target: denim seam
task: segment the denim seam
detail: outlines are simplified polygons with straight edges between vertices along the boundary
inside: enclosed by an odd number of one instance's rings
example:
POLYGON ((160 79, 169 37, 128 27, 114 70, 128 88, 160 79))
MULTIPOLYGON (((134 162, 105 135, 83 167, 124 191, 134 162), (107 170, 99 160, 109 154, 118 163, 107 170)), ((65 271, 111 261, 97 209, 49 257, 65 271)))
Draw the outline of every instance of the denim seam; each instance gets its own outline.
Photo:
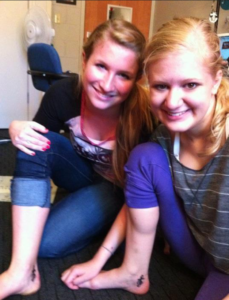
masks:
MULTIPOLYGON (((80 171, 79 170, 79 169, 75 167, 75 165, 71 163, 71 162, 61 155, 53 152, 49 152, 51 153, 47 153, 47 157, 49 155, 56 155, 60 157, 67 162, 79 173, 85 178, 91 182, 93 182, 93 180, 92 180, 86 176, 80 171)), ((46 170, 47 168, 47 163, 46 165, 46 170)))

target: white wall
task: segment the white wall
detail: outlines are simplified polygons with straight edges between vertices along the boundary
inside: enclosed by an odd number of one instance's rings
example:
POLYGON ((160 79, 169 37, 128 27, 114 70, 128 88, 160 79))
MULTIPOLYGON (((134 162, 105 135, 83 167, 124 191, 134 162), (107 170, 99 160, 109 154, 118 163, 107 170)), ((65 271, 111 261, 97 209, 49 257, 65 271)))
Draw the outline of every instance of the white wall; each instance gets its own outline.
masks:
MULTIPOLYGON (((0 77, 0 128, 8 128, 11 121, 15 119, 24 120, 31 120, 40 104, 40 100, 42 96, 42 93, 34 89, 31 82, 31 78, 27 74, 28 67, 27 62, 27 53, 25 50, 23 41, 24 27, 24 20, 30 6, 39 4, 46 8, 49 6, 51 10, 51 1, 0 1, 0 31, 1 41, 0 64, 1 68, 0 77)), ((50 9, 48 13, 52 13, 50 9)))
MULTIPOLYGON (((175 0, 165 1, 152 0, 152 8, 150 30, 150 36, 157 31, 160 26, 164 23, 170 20, 175 17, 184 17, 193 16, 201 18, 209 19, 209 15, 211 11, 213 0, 203 0, 205 1, 193 0, 190 1, 186 0, 179 1, 175 0)), ((218 28, 217 33, 229 33, 229 22, 225 24, 226 17, 229 17, 229 10, 224 10, 220 8, 218 24, 218 28)), ((216 10, 216 0, 214 3, 214 7, 216 10)))
MULTIPOLYGON (((30 75, 27 75, 28 85, 27 87, 28 91, 28 96, 29 100, 28 107, 28 113, 27 120, 32 120, 40 104, 41 100, 43 96, 43 92, 41 92, 35 89, 32 83, 32 80, 30 75)), ((36 6, 42 7, 47 13, 48 16, 51 22, 52 14, 52 2, 54 1, 36 1, 38 0, 33 1, 29 0, 28 3, 29 8, 36 6)), ((29 69, 28 64, 27 65, 27 69, 29 69)))
MULTIPOLYGON (((208 18, 211 11, 211 6, 213 2, 212 0, 203 0, 205 1, 197 0, 190 0, 192 1, 183 0, 179 1, 175 0, 165 1, 159 0, 161 1, 153 1, 152 10, 153 8, 152 14, 152 18, 150 34, 151 35, 157 31, 162 24, 176 17, 185 17, 192 16, 200 18, 208 18)), ((216 1, 214 5, 216 6, 216 1)))
POLYGON ((27 75, 28 66, 27 61, 27 53, 24 48, 23 38, 24 30, 24 23, 25 17, 29 9, 34 6, 40 6, 46 11, 52 23, 54 16, 52 9, 54 6, 56 12, 60 12, 61 16, 61 24, 57 24, 56 28, 56 33, 54 45, 61 56, 63 70, 70 70, 73 72, 79 72, 81 65, 81 57, 83 40, 85 7, 85 1, 78 1, 76 6, 64 4, 56 4, 56 1, 29 1, 24 0, 18 1, 0 0, 0 27, 1 47, 0 64, 1 68, 0 77, 0 128, 7 128, 13 119, 24 120, 31 120, 35 114, 40 104, 43 93, 37 90, 33 87, 30 75, 27 75))
POLYGON ((54 1, 52 1, 52 19, 54 28, 56 33, 54 38, 53 43, 60 57, 63 71, 69 71, 77 73, 80 73, 81 69, 81 59, 83 40, 84 28, 85 6, 85 1, 77 1, 76 5, 61 4, 54 1), (55 23, 55 15, 59 19, 59 23, 55 23))
POLYGON ((27 70, 26 55, 22 45, 23 23, 23 19, 28 5, 27 1, 0 1, 0 25, 1 47, 0 64, 1 68, 0 77, 0 128, 7 128, 11 120, 19 118, 23 119, 27 119, 27 78, 26 74, 27 70))

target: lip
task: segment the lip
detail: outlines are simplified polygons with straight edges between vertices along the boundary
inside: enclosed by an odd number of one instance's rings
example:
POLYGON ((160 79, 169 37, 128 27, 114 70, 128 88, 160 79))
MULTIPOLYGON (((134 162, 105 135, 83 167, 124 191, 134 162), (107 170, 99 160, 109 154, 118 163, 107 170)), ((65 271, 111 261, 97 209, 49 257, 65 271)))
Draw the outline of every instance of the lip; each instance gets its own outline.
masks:
POLYGON ((187 110, 179 111, 173 111, 175 112, 164 110, 165 115, 166 113, 167 118, 174 120, 182 119, 184 115, 185 115, 191 110, 189 109, 185 109, 187 110))
POLYGON ((96 91, 96 96, 99 100, 104 101, 114 100, 112 99, 117 96, 117 93, 105 93, 99 90, 94 87, 93 86, 95 93, 96 91))
POLYGON ((187 110, 176 112, 171 112, 167 111, 167 114, 170 116, 176 116, 174 117, 179 116, 180 116, 184 114, 189 110, 187 108, 187 110))

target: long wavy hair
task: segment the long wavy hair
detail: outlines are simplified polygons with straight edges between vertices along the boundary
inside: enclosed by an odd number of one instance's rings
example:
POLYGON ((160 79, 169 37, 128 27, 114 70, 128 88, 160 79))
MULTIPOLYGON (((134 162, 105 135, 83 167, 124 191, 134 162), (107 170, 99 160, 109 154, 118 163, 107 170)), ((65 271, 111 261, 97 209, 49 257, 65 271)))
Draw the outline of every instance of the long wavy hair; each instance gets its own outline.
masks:
POLYGON ((146 140, 148 136, 152 133, 153 127, 153 118, 150 108, 149 95, 147 90, 137 82, 141 77, 143 73, 143 67, 144 53, 146 42, 144 35, 140 32, 136 26, 131 23, 124 20, 113 19, 100 24, 90 35, 88 39, 84 42, 83 48, 86 60, 88 60, 97 44, 102 41, 112 41, 126 48, 131 50, 135 53, 138 64, 138 70, 133 88, 128 97, 121 105, 119 120, 116 131, 116 142, 112 157, 112 163, 115 176, 115 183, 120 186, 124 186, 124 181, 125 177, 124 170, 124 166, 127 161, 130 151, 138 144, 142 141, 146 140))
MULTIPOLYGON (((218 71, 221 70, 225 73, 225 63, 222 58, 220 52, 220 42, 218 36, 213 30, 211 25, 208 21, 192 17, 186 18, 176 18, 164 24, 152 38, 147 45, 145 55, 145 71, 148 72, 149 65, 155 61, 164 58, 169 53, 181 50, 197 51, 211 75, 215 77, 218 71)), ((229 81, 225 76, 221 82, 220 86, 216 95, 216 104, 214 113, 208 138, 210 142, 210 145, 203 154, 206 155, 213 155, 224 145, 226 136, 225 129, 225 124, 227 116, 229 112, 229 81)))

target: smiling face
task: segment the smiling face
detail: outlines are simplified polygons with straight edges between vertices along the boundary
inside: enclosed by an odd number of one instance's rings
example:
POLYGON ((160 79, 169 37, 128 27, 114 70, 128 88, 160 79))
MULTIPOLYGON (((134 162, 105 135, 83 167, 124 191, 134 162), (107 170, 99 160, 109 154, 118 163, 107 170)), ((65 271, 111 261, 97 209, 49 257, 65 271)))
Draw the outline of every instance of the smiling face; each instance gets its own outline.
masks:
POLYGON ((87 96, 87 104, 96 109, 103 110, 119 110, 120 104, 126 100, 131 91, 136 80, 138 69, 138 61, 135 52, 116 43, 110 40, 103 40, 96 44, 92 53, 87 60, 84 54, 83 61, 83 74, 82 78, 84 90, 87 96))
POLYGON ((186 51, 168 54, 165 58, 157 60, 149 65, 148 72, 148 77, 150 92, 152 111, 167 128, 172 132, 187 132, 196 134, 208 130, 211 122, 215 107, 215 95, 217 92, 221 79, 221 72, 220 70, 214 78, 208 71, 200 57, 197 53, 186 50, 186 51))

